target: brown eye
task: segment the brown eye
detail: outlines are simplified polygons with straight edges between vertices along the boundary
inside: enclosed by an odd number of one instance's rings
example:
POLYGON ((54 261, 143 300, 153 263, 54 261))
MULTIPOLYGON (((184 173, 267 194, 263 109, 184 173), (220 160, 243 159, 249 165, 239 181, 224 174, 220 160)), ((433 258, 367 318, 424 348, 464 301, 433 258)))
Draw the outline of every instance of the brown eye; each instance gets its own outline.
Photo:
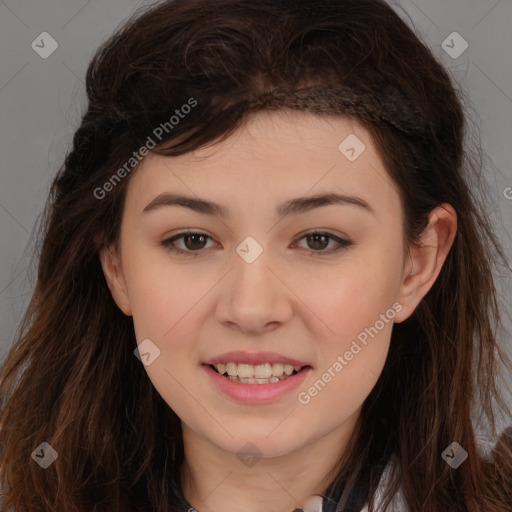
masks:
POLYGON ((194 250, 202 249, 208 237, 202 234, 193 233, 189 234, 183 235, 184 244, 187 249, 194 250))
POLYGON ((329 237, 324 234, 320 234, 314 233, 316 234, 311 234, 306 236, 308 245, 311 248, 317 250, 325 249, 329 245, 329 241, 330 241, 329 237))
MULTIPOLYGON (((187 231, 176 235, 160 243, 169 251, 179 254, 193 256, 198 256, 204 253, 203 249, 205 249, 207 241, 213 238, 204 233, 187 231), (182 238, 183 248, 177 247, 176 242, 182 238)), ((345 248, 350 247, 354 243, 327 232, 312 232, 304 235, 299 240, 306 239, 307 246, 306 248, 312 256, 319 256, 329 255, 345 248), (332 241, 336 242, 333 248, 326 249, 332 241)))
POLYGON ((353 243, 329 233, 325 232, 312 232, 304 235, 301 239, 306 239, 307 247, 314 256, 319 255, 319 256, 332 254, 344 248, 350 247, 353 243), (338 244, 331 248, 326 250, 332 240, 338 244))
POLYGON ((206 243, 211 237, 203 233, 184 232, 164 241, 160 244, 172 252, 194 256, 198 256, 202 253, 206 243), (183 238, 183 245, 184 249, 177 247, 175 241, 179 240, 183 238))

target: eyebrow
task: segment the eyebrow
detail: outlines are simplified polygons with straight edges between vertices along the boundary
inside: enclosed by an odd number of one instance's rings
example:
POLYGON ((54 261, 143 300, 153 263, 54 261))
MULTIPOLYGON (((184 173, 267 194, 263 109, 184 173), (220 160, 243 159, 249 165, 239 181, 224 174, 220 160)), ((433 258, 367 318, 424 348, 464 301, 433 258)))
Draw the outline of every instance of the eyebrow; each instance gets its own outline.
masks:
MULTIPOLYGON (((342 195, 334 193, 327 193, 310 196, 290 199, 278 206, 277 210, 277 214, 280 218, 291 215, 301 214, 317 208, 329 205, 351 205, 359 207, 375 215, 375 213, 371 206, 364 200, 357 197, 342 195)), ((211 215, 215 215, 224 218, 229 218, 230 214, 227 208, 217 203, 198 198, 186 196, 180 194, 162 193, 154 199, 144 208, 143 213, 148 213, 164 207, 177 206, 181 206, 202 214, 211 215)))

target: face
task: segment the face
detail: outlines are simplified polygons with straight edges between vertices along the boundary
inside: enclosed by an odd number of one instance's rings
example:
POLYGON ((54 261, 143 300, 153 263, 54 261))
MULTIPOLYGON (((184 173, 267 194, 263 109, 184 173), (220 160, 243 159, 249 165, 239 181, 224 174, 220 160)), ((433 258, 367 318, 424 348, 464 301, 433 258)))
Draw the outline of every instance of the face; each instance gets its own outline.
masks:
POLYGON ((220 449, 235 453, 249 441, 264 455, 271 457, 293 452, 337 430, 359 414, 363 402, 376 383, 386 359, 393 322, 403 319, 400 295, 406 264, 402 234, 402 213, 399 195, 384 167, 367 131, 357 122, 337 117, 321 118, 309 113, 281 111, 257 113, 234 135, 222 143, 176 157, 148 156, 134 174, 128 188, 120 235, 119 271, 109 285, 119 307, 133 319, 137 341, 144 356, 149 363, 144 367, 155 388, 188 428, 220 449), (206 362, 251 363, 255 365, 228 365, 240 373, 258 371, 259 376, 283 372, 280 362, 302 367, 297 374, 276 382, 243 384, 216 373, 206 362), (174 204, 163 196, 173 194, 219 204, 219 211, 174 204), (344 196, 342 202, 306 201, 313 196, 332 195, 344 196), (239 355, 223 355, 236 350, 239 355))

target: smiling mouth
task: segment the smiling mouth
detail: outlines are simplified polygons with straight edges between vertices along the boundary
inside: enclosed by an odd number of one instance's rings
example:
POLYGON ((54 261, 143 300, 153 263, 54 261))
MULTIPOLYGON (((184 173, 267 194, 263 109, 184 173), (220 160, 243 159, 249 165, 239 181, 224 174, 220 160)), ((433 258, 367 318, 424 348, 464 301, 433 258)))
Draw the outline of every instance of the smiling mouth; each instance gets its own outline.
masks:
POLYGON ((230 362, 225 364, 221 363, 207 365, 211 368, 218 374, 235 382, 247 384, 263 384, 276 383, 285 380, 306 368, 310 368, 310 366, 294 366, 286 364, 276 363, 268 363, 252 366, 254 365, 230 362))

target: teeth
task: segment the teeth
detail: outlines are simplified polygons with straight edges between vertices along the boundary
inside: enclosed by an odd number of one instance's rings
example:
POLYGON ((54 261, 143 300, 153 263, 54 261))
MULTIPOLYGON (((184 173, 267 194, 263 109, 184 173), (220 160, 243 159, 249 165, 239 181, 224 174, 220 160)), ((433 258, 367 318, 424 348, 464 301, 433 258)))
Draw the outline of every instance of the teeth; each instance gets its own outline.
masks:
POLYGON ((253 366, 248 364, 238 364, 238 376, 242 378, 252 378, 254 375, 255 377, 254 373, 255 371, 253 366))
POLYGON ((279 363, 275 363, 273 364, 272 365, 272 375, 279 377, 280 376, 284 373, 284 368, 283 364, 279 363))
POLYGON ((261 378, 246 378, 229 376, 230 379, 236 382, 244 383, 249 384, 265 384, 278 382, 281 380, 283 380, 288 377, 282 377, 280 378, 273 376, 267 379, 261 378))
POLYGON ((294 369, 294 367, 292 365, 286 364, 284 366, 284 373, 289 376, 293 373, 294 369))
MULTIPOLYGON (((226 363, 221 363, 213 365, 221 376, 226 373, 235 380, 239 378, 243 380, 255 380, 254 384, 258 380, 266 381, 260 383, 265 383, 269 381, 269 379, 278 378, 292 375, 295 369, 296 373, 301 370, 302 366, 293 366, 288 364, 274 363, 266 363, 257 365, 245 364, 242 363, 238 364, 234 362, 230 362, 226 363)), ((270 382, 275 382, 275 380, 270 380, 270 382)))
POLYGON ((238 366, 236 363, 232 362, 226 364, 226 370, 229 376, 233 376, 235 377, 237 376, 238 366))

